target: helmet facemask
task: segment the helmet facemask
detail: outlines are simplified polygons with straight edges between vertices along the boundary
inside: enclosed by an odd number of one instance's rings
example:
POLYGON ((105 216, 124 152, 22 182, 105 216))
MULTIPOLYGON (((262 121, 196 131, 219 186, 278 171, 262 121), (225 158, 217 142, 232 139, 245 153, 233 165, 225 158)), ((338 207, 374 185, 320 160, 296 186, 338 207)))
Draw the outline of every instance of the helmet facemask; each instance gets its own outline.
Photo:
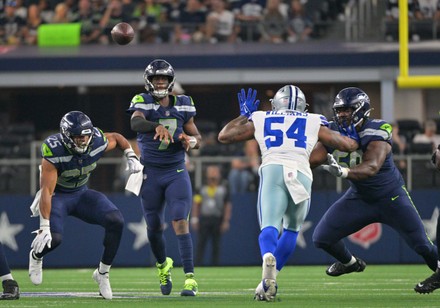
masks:
POLYGON ((172 91, 175 81, 174 69, 167 61, 158 59, 151 62, 146 68, 143 76, 145 84, 145 89, 153 96, 158 99, 161 99, 167 96, 172 91), (157 89, 153 82, 154 76, 164 76, 168 79, 168 84, 165 88, 161 89, 157 89))
POLYGON ((70 112, 63 117, 60 124, 60 130, 63 144, 70 150, 78 154, 82 154, 86 153, 92 141, 93 137, 93 124, 87 116, 81 112, 70 112), (77 140, 77 136, 88 136, 87 140, 84 138, 80 138, 84 140, 77 140))

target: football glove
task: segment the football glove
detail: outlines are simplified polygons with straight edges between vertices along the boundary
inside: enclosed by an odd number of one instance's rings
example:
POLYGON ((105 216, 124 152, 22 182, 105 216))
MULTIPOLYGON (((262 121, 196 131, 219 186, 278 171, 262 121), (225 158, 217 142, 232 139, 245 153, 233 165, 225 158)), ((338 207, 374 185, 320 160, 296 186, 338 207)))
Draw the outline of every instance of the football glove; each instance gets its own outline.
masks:
POLYGON ((36 230, 31 233, 35 233, 37 234, 31 245, 31 246, 36 254, 41 253, 47 244, 47 248, 51 248, 51 244, 52 238, 50 230, 50 226, 44 226, 37 230, 36 230))
POLYGON ((245 89, 242 88, 240 92, 237 95, 240 108, 240 115, 245 116, 249 118, 252 113, 257 110, 260 103, 260 101, 256 99, 257 92, 255 89, 249 88, 246 96, 245 89))
POLYGON ((324 165, 322 166, 324 170, 325 170, 334 176, 339 177, 345 178, 349 175, 348 174, 349 169, 344 167, 340 166, 335 159, 332 154, 327 154, 327 164, 329 165, 324 165))
POLYGON ((129 174, 136 173, 140 172, 143 168, 143 166, 140 162, 138 158, 134 152, 131 148, 129 148, 124 151, 124 154, 127 159, 127 166, 126 170, 130 171, 129 172, 129 174))

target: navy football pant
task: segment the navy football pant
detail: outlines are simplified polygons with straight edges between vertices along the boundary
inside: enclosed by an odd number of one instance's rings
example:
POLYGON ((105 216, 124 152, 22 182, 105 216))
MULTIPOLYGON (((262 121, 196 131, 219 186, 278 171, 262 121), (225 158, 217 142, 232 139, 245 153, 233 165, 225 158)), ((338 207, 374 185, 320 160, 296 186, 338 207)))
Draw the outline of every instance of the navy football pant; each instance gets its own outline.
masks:
POLYGON ((362 199, 350 189, 338 200, 330 207, 321 219, 315 229, 313 235, 313 241, 316 247, 323 249, 342 263, 348 263, 352 255, 345 246, 342 239, 370 224, 378 222, 386 224, 395 230, 416 253, 423 257, 427 265, 434 271, 437 267, 438 252, 436 247, 427 236, 421 219, 409 195, 403 186, 388 198, 381 199, 369 202, 362 199))
POLYGON ((84 189, 79 191, 70 193, 62 193, 56 192, 52 198, 52 206, 50 218, 52 238, 52 244, 50 249, 46 246, 42 253, 36 255, 40 258, 61 244, 64 227, 64 222, 67 216, 73 216, 87 223, 102 226, 105 230, 105 234, 103 243, 104 247, 104 251, 101 260, 104 264, 111 265, 119 247, 124 225, 124 220, 122 215, 118 208, 102 193, 91 189, 84 189))
POLYGON ((3 245, 0 241, 0 277, 11 273, 10 270, 5 254, 3 245))

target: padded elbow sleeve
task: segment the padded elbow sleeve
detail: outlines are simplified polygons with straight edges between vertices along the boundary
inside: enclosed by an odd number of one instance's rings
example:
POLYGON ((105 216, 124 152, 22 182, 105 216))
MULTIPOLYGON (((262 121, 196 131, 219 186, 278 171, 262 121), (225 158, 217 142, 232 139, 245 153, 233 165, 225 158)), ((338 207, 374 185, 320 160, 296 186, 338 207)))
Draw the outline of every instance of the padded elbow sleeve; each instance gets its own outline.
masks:
POLYGON ((132 130, 137 132, 144 133, 154 132, 156 128, 156 127, 160 125, 159 123, 149 121, 139 116, 137 116, 132 118, 130 122, 132 130))

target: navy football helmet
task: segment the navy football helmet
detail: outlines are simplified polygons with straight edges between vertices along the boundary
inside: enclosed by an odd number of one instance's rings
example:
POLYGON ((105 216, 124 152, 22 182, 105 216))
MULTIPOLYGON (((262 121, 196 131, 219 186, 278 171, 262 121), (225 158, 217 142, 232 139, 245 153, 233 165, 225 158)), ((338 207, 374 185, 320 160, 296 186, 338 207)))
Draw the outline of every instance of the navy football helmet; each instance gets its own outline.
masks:
POLYGON ((172 90, 174 85, 175 79, 175 75, 173 67, 166 61, 161 59, 156 59, 149 64, 146 68, 143 76, 146 90, 152 94, 155 97, 160 99, 166 97, 172 90), (168 79, 168 85, 166 89, 156 89, 152 82, 153 76, 166 76, 168 79))
POLYGON ((296 86, 290 85, 286 85, 278 90, 273 99, 270 100, 272 107, 272 111, 290 110, 294 110, 302 112, 306 112, 307 105, 304 93, 296 86))
POLYGON ((349 87, 340 91, 335 98, 333 106, 333 110, 336 122, 341 126, 346 127, 352 125, 356 128, 364 119, 368 119, 371 111, 370 100, 367 94, 362 90, 358 88, 354 87, 349 87), (341 116, 338 115, 338 110, 344 108, 348 108, 352 109, 351 117, 341 116))
POLYGON ((63 116, 60 123, 60 130, 62 141, 66 147, 70 150, 74 151, 75 153, 82 154, 86 152, 90 143, 92 139, 93 133, 93 125, 89 117, 82 112, 78 111, 71 111, 63 116), (78 144, 74 140, 74 136, 89 136, 88 140, 78 144))

